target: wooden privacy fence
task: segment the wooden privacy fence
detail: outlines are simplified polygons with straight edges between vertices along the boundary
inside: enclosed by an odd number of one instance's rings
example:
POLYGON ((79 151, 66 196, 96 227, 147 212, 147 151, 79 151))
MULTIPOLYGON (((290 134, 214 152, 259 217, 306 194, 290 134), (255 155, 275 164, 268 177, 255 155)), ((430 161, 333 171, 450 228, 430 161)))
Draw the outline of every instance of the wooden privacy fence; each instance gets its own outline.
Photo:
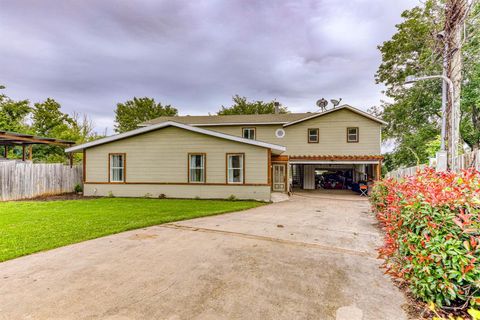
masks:
POLYGON ((44 195, 52 195, 73 192, 75 185, 82 184, 82 166, 76 166, 71 167, 61 164, 38 164, 16 161, 0 161, 0 201, 24 199, 44 195))
POLYGON ((427 167, 427 165, 421 165, 412 167, 405 168, 401 168, 387 173, 386 176, 388 178, 393 178, 397 179, 408 176, 412 176, 415 175, 418 170, 421 170, 427 167))
MULTIPOLYGON (((460 155, 455 158, 452 166, 452 170, 457 172, 464 169, 473 168, 480 171, 480 151, 474 151, 476 152, 471 152, 460 155)), ((392 171, 387 173, 386 178, 394 178, 396 179, 404 177, 411 176, 415 175, 417 171, 423 169, 427 167, 427 165, 416 166, 407 168, 403 168, 392 171)), ((435 168, 435 165, 431 166, 435 168)))

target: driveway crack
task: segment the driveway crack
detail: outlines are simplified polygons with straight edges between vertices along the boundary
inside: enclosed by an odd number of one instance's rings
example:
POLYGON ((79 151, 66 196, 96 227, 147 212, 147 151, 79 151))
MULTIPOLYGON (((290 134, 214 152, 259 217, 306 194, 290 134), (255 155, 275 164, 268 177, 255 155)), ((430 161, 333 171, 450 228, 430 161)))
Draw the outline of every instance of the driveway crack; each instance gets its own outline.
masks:
POLYGON ((336 253, 343 254, 358 256, 376 260, 378 256, 374 253, 365 251, 360 251, 338 247, 336 247, 313 243, 296 241, 271 237, 238 232, 196 227, 187 226, 173 223, 166 224, 160 225, 157 227, 166 228, 187 231, 197 232, 212 233, 233 236, 257 240, 266 241, 288 245, 292 245, 301 247, 316 248, 322 250, 336 253))

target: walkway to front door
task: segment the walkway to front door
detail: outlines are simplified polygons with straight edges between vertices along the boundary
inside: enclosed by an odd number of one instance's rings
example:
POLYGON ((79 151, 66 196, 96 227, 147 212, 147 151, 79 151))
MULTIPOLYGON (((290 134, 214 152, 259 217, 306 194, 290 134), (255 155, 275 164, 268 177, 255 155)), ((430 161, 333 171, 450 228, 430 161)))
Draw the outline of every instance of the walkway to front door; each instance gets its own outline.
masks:
POLYGON ((86 319, 98 318, 121 319, 316 319, 336 320, 407 319, 401 305, 406 303, 402 294, 382 272, 375 248, 380 244, 380 236, 367 200, 339 194, 302 193, 298 192, 287 201, 263 206, 250 210, 134 230, 8 261, 0 264, 0 319, 63 319, 67 318, 86 319))

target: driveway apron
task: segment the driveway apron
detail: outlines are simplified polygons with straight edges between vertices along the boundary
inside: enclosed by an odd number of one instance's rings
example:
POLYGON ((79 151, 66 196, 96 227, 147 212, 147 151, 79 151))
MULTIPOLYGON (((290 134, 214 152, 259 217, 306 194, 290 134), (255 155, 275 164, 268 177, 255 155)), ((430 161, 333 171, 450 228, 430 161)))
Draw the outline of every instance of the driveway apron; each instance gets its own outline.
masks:
POLYGON ((382 272, 375 250, 381 243, 381 238, 368 202, 355 195, 342 192, 328 194, 311 192, 295 193, 289 200, 239 212, 178 222, 126 232, 60 248, 0 263, 0 319, 286 319, 407 319, 402 307, 406 302, 402 294, 382 272))

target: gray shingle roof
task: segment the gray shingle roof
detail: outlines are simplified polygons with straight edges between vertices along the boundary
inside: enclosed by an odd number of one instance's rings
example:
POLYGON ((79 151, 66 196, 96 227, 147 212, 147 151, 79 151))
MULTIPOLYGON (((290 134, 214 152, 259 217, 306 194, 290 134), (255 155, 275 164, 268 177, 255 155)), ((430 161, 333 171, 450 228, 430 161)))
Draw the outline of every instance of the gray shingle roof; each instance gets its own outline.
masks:
POLYGON ((173 121, 181 123, 193 125, 220 124, 240 124, 275 123, 282 124, 298 120, 313 115, 313 113, 288 113, 286 114, 264 114, 242 115, 223 115, 201 116, 169 116, 161 117, 147 121, 141 124, 142 126, 160 123, 167 121, 173 121))
POLYGON ((373 120, 382 124, 387 124, 383 120, 379 119, 368 113, 361 110, 345 104, 336 108, 327 110, 322 112, 312 113, 297 113, 275 114, 263 114, 241 115, 220 115, 198 116, 169 116, 161 117, 147 121, 138 126, 147 126, 164 122, 171 121, 196 126, 219 125, 237 125, 274 124, 281 124, 285 126, 292 125, 305 120, 314 118, 341 110, 346 109, 373 120))

